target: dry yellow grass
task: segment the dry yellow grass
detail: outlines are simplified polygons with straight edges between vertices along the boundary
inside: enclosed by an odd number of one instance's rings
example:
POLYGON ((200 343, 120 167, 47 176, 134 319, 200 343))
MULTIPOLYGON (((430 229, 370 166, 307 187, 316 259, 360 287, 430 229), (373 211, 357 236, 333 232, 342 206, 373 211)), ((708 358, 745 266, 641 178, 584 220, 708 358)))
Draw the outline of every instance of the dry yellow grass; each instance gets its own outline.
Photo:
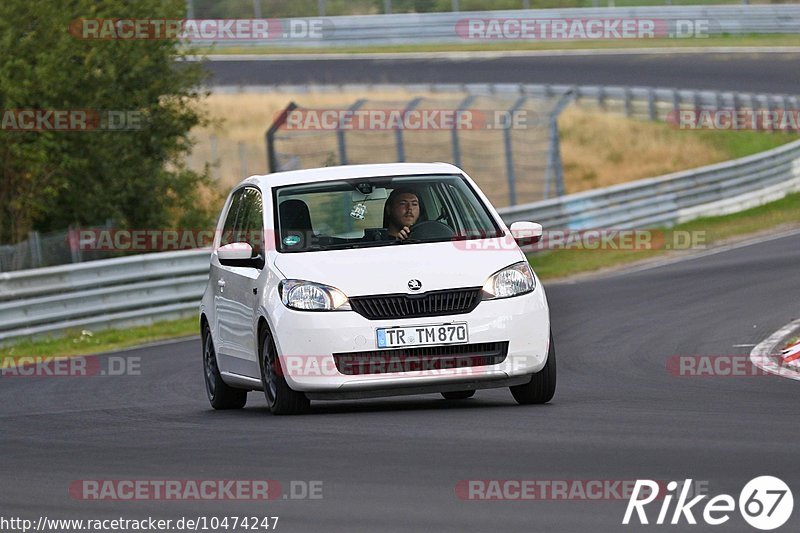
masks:
MULTIPOLYGON (((618 115, 572 105, 561 116, 559 122, 566 189, 568 193, 620 183, 700 166, 730 158, 725 150, 704 139, 670 128, 664 124, 630 119, 618 115)), ((212 171, 222 189, 226 189, 248 175, 267 172, 264 133, 278 113, 292 101, 308 108, 345 108, 361 97, 369 98, 375 108, 388 101, 392 109, 419 95, 444 107, 459 101, 464 95, 422 94, 401 91, 383 92, 375 91, 368 94, 310 92, 301 94, 213 94, 203 103, 212 121, 210 125, 192 132, 198 142, 189 161, 191 168, 201 169, 205 163, 217 162, 212 171), (212 148, 211 137, 217 138, 212 148)), ((461 134, 462 165, 478 182, 497 206, 508 205, 508 190, 501 132, 467 131, 461 134)), ((541 127, 526 132, 514 132, 515 148, 521 156, 516 159, 518 203, 541 199, 541 181, 545 162, 542 150, 546 147, 541 127)), ((354 132, 348 134, 350 162, 395 161, 393 132, 354 132)), ((407 160, 432 161, 452 161, 448 131, 417 132, 415 138, 406 141, 407 160)), ((331 134, 323 140, 308 139, 308 149, 318 151, 314 163, 320 165, 335 158, 335 137, 331 134)), ((483 100, 476 108, 501 109, 507 105, 483 100)))
POLYGON ((706 142, 698 142, 697 138, 682 131, 671 129, 664 124, 630 119, 620 115, 579 108, 574 106, 565 110, 558 121, 561 134, 561 149, 565 175, 565 189, 570 193, 661 175, 726 160, 728 156, 725 151, 706 142))

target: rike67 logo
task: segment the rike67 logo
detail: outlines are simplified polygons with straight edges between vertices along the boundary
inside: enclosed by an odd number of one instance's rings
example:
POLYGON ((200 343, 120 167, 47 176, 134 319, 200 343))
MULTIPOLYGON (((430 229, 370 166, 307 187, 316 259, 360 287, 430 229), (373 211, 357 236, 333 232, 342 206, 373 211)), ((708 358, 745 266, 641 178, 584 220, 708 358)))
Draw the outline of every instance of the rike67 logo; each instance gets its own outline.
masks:
MULTIPOLYGON (((652 512, 649 517, 644 507, 656 500, 660 496, 664 496, 654 523, 660 525, 697 524, 696 512, 706 524, 715 526, 724 524, 731 519, 731 515, 737 508, 737 502, 732 495, 722 494, 712 497, 702 505, 701 502, 709 495, 702 494, 689 499, 692 480, 687 478, 682 485, 675 481, 671 481, 666 485, 666 495, 659 494, 659 484, 652 480, 637 480, 629 500, 622 523, 626 525, 637 520, 641 524, 649 524, 653 517, 652 512), (677 496, 676 502, 673 509, 671 504, 677 496)), ((773 530, 783 525, 790 518, 793 508, 793 497, 790 488, 781 479, 771 476, 760 476, 749 481, 740 492, 738 499, 738 510, 744 520, 751 526, 760 530, 773 530)))

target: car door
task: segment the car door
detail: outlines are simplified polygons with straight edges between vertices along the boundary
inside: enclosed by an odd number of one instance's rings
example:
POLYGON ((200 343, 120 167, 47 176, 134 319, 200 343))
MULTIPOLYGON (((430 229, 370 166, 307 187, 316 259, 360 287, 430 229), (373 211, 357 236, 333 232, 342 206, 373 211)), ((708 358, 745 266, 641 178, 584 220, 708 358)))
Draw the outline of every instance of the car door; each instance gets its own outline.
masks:
MULTIPOLYGON (((257 303, 258 279, 262 271, 251 267, 238 267, 219 265, 218 296, 220 315, 220 334, 225 370, 242 375, 253 375, 257 363, 256 348, 255 316, 257 303)), ((260 191, 252 187, 242 189, 232 234, 228 239, 231 242, 246 242, 251 245, 254 254, 263 254, 263 205, 260 191)))

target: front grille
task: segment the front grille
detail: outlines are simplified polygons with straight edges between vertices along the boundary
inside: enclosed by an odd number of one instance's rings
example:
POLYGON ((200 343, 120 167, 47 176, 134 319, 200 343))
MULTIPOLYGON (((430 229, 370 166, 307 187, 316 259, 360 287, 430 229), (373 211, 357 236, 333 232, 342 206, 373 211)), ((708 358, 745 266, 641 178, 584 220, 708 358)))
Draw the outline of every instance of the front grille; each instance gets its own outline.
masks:
POLYGON ((354 297, 350 298, 350 302, 354 311, 371 320, 385 319, 426 317, 470 313, 480 302, 481 288, 468 288, 466 289, 452 289, 437 291, 433 291, 417 295, 403 294, 394 294, 354 297))
POLYGON ((337 369, 341 374, 350 375, 381 374, 397 372, 456 369, 460 368, 493 365, 501 363, 507 358, 508 342, 492 342, 469 344, 382 350, 333 354, 337 369))

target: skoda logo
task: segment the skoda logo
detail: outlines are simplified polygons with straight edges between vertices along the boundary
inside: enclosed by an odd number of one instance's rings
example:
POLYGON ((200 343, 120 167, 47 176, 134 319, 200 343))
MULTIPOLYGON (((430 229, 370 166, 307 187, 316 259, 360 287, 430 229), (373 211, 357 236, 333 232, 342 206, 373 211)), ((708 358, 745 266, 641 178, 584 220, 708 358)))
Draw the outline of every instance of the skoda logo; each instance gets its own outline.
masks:
POLYGON ((410 279, 408 283, 408 288, 412 291, 417 291, 421 289, 422 285, 420 281, 416 279, 410 279))

